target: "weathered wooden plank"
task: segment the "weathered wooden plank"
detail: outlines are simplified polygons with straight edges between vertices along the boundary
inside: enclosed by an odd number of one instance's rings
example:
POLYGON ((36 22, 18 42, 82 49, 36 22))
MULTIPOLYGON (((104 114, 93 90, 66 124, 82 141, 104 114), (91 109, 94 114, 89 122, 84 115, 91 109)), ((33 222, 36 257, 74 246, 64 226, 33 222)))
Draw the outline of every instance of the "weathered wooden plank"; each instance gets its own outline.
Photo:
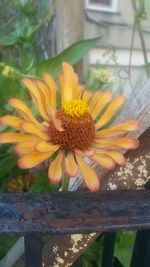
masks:
POLYGON ((60 0, 55 0, 54 3, 55 3, 56 13, 56 41, 57 53, 61 52, 66 48, 75 42, 76 42, 83 39, 84 35, 83 28, 83 1, 79 0, 74 1, 70 0, 64 0, 58 1, 60 0), (66 12, 67 9, 67 14, 66 12))
POLYGON ((65 192, 57 192, 49 194, 47 193, 37 194, 28 194, 20 195, 5 194, 0 196, 0 234, 13 235, 28 234, 32 233, 45 234, 89 233, 93 232, 104 231, 126 230, 131 229, 140 229, 150 228, 150 190, 130 191, 118 191, 103 191, 99 193, 93 194, 89 192, 65 192))
MULTIPOLYGON (((93 239, 98 234, 94 233, 89 233, 91 234, 80 234, 62 235, 56 236, 49 241, 49 242, 45 244, 43 252, 43 267, 66 266, 64 267, 72 266, 72 264, 75 258, 77 259, 80 252, 85 250, 87 246, 87 241, 89 245, 93 243, 93 239), (52 257, 49 256, 51 255, 52 257)), ((20 267, 19 265, 15 265, 15 267, 20 267)))

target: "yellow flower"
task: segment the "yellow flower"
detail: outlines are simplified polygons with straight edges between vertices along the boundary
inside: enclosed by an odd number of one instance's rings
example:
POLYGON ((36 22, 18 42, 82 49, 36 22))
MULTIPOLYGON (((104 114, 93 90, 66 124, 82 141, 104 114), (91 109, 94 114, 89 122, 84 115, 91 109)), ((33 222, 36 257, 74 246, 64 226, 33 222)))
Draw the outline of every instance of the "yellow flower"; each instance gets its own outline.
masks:
POLYGON ((119 149, 134 149, 138 147, 139 141, 132 138, 120 137, 120 135, 136 130, 139 126, 138 120, 129 120, 107 129, 105 127, 126 101, 124 96, 118 96, 112 100, 112 93, 109 91, 98 91, 92 94, 90 91, 86 91, 78 82, 78 78, 70 64, 63 62, 63 72, 59 74, 60 90, 56 95, 57 90, 55 80, 47 73, 43 73, 43 81, 27 79, 22 80, 23 84, 26 86, 37 109, 43 121, 39 122, 33 115, 31 111, 23 101, 15 98, 9 100, 9 104, 18 112, 20 116, 8 115, 1 117, 1 124, 10 126, 17 129, 17 133, 0 133, 0 143, 16 143, 15 150, 19 157, 18 166, 23 169, 31 168, 50 158, 53 154, 48 171, 48 176, 52 183, 59 183, 62 177, 63 167, 67 175, 73 177, 77 175, 79 170, 82 175, 86 185, 93 192, 98 190, 100 186, 100 182, 94 170, 85 162, 84 158, 88 157, 103 166, 109 169, 114 168, 115 164, 123 165, 125 160, 119 149), (59 93, 61 97, 61 106, 57 111, 56 107, 59 93))

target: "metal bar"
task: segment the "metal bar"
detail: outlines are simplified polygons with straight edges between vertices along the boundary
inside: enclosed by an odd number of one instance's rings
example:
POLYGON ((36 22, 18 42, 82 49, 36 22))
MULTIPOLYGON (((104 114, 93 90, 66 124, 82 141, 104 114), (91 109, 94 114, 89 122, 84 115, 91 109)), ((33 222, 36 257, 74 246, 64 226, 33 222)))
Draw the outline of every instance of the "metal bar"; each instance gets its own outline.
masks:
POLYGON ((42 267, 42 238, 38 236, 34 235, 30 234, 32 235, 29 235, 25 236, 25 267, 42 267))
POLYGON ((142 231, 138 231, 137 233, 133 251, 131 263, 130 267, 149 267, 150 265, 150 230, 144 230, 142 231))
POLYGON ((150 190, 126 191, 112 191, 106 191, 93 194, 89 192, 61 192, 32 194, 0 194, 0 235, 25 235, 33 233, 42 234, 56 234, 79 233, 87 233, 104 231, 106 232, 111 231, 135 229, 146 229, 150 228, 150 190))
POLYGON ((102 259, 102 267, 112 267, 113 261, 114 249, 115 245, 116 233, 114 232, 110 233, 105 233, 104 238, 103 256, 102 259))
POLYGON ((113 267, 125 267, 121 264, 123 263, 119 263, 121 262, 115 257, 114 256, 113 267))

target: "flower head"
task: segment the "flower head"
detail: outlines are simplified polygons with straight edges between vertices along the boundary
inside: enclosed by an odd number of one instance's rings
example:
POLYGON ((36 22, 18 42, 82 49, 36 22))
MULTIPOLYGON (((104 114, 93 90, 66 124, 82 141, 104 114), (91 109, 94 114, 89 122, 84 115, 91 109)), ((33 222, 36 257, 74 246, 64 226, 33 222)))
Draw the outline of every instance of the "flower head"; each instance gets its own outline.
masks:
POLYGON ((11 127, 16 128, 17 132, 0 133, 0 143, 15 143, 15 152, 19 155, 18 166, 23 169, 31 168, 50 158, 51 158, 48 171, 48 176, 52 183, 59 183, 62 177, 63 167, 67 175, 73 177, 80 171, 84 179, 86 186, 92 191, 97 191, 100 186, 100 182, 94 170, 85 162, 84 158, 88 157, 97 163, 109 169, 114 168, 115 164, 123 165, 125 160, 119 149, 134 149, 138 147, 139 141, 135 139, 123 136, 129 132, 138 129, 140 123, 136 120, 129 120, 115 126, 107 128, 106 127, 113 117, 123 105, 125 101, 125 97, 121 96, 117 96, 112 101, 112 93, 109 91, 98 91, 92 94, 90 91, 86 91, 78 82, 78 78, 70 64, 63 62, 63 71, 59 76, 60 88, 61 104, 59 108, 56 108, 57 96, 57 91, 56 84, 52 77, 47 73, 43 73, 43 81, 27 79, 27 77, 21 81, 27 88, 30 94, 34 104, 39 112, 42 122, 39 122, 34 116, 26 104, 21 100, 14 98, 9 100, 9 104, 18 112, 20 116, 8 115, 1 117, 0 123, 11 127))

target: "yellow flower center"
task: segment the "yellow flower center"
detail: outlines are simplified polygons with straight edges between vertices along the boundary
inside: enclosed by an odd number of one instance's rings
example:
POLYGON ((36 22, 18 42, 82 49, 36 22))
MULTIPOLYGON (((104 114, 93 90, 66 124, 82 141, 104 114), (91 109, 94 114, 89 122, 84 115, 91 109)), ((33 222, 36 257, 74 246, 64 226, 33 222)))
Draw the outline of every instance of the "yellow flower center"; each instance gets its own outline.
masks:
POLYGON ((77 100, 72 100, 63 102, 62 106, 63 112, 64 110, 65 115, 67 115, 71 117, 80 117, 84 115, 84 114, 89 112, 89 107, 85 101, 80 99, 75 99, 77 100))

